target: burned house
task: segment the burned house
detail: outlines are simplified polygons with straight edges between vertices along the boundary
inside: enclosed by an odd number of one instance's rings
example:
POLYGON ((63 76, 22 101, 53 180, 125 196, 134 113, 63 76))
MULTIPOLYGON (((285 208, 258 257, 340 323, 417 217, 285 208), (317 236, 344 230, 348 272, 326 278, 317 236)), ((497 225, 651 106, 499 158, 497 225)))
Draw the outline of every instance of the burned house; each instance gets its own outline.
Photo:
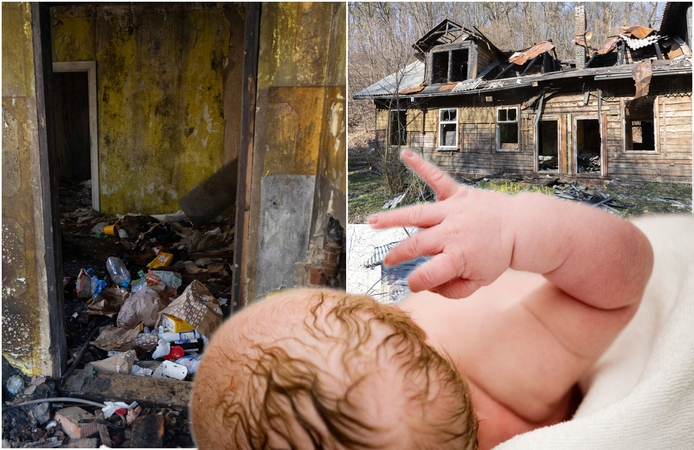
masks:
POLYGON ((586 42, 586 22, 583 6, 576 6, 575 40, 575 59, 568 61, 558 59, 552 41, 541 42, 520 51, 501 51, 478 30, 470 30, 450 20, 443 20, 413 44, 416 60, 409 65, 353 95, 353 99, 371 99, 376 107, 376 141, 379 148, 409 147, 418 150, 449 172, 466 175, 489 175, 510 172, 529 175, 549 173, 586 180, 621 179, 678 182, 692 182, 692 102, 691 3, 667 3, 659 31, 637 25, 622 29, 602 47, 594 51, 586 42))

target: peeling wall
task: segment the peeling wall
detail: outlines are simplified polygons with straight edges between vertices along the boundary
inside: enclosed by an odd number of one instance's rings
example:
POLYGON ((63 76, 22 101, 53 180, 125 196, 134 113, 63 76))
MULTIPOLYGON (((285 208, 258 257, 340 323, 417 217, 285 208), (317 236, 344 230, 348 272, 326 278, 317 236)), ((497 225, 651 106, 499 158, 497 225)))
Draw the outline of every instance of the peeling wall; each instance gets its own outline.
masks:
POLYGON ((31 9, 28 3, 2 3, 2 75, 3 79, 2 100, 2 352, 10 363, 29 375, 57 375, 56 360, 50 351, 48 335, 50 326, 47 303, 48 299, 44 255, 41 190, 39 183, 37 105, 35 85, 33 40, 31 24, 31 9))
POLYGON ((300 266, 308 264, 307 256, 315 239, 314 232, 329 214, 345 223, 346 216, 345 73, 345 3, 262 3, 256 113, 256 134, 254 146, 250 222, 248 299, 254 299, 269 291, 285 287, 304 284, 304 271, 300 266), (305 221, 292 221, 284 226, 272 228, 267 225, 275 223, 298 205, 308 205, 301 211, 308 211, 305 221), (279 260, 285 262, 279 266, 270 262, 279 260))
MULTIPOLYGON (((179 208, 178 199, 219 169, 224 163, 225 116, 224 97, 225 69, 231 64, 240 65, 240 61, 229 61, 228 56, 230 35, 242 40, 242 32, 233 28, 229 17, 237 18, 241 10, 234 4, 172 4, 158 6, 98 4, 52 8, 53 19, 52 36, 54 62, 97 60, 100 202, 102 212, 107 214, 132 212, 146 214, 176 212, 179 208)), ((242 20, 234 20, 234 26, 242 25, 242 20)))

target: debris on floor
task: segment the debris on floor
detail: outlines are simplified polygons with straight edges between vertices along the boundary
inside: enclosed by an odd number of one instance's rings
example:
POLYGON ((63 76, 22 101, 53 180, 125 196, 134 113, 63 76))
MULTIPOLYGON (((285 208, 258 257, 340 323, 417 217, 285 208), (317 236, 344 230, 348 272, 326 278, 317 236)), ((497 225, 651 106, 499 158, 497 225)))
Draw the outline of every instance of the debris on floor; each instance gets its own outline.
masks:
POLYGON ((194 224, 182 213, 158 216, 136 215, 104 216, 92 210, 88 183, 60 185, 65 327, 68 350, 67 370, 61 379, 29 379, 3 361, 3 448, 99 447, 194 447, 188 419, 188 405, 194 376, 210 336, 232 309, 230 302, 234 230, 229 219, 218 216, 203 224, 194 224))
POLYGON ((593 206, 602 208, 618 214, 620 213, 616 208, 622 209, 628 207, 627 206, 605 192, 595 189, 588 189, 582 186, 568 185, 563 186, 555 186, 555 196, 569 200, 587 203, 593 206))

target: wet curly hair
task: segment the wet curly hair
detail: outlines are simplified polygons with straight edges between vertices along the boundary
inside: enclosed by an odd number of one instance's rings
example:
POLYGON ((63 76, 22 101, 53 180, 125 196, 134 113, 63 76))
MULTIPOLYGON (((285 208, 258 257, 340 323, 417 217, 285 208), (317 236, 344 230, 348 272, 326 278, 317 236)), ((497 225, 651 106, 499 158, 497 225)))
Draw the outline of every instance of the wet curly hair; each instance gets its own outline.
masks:
POLYGON ((197 374, 192 406, 194 434, 199 448, 209 448, 292 449, 379 449, 396 448, 477 449, 477 423, 467 386, 448 358, 439 353, 427 343, 425 334, 407 314, 394 307, 380 304, 371 298, 330 291, 304 291, 309 295, 308 314, 293 322, 286 304, 279 302, 253 323, 246 323, 235 331, 242 338, 231 341, 241 345, 214 352, 214 339, 197 374))

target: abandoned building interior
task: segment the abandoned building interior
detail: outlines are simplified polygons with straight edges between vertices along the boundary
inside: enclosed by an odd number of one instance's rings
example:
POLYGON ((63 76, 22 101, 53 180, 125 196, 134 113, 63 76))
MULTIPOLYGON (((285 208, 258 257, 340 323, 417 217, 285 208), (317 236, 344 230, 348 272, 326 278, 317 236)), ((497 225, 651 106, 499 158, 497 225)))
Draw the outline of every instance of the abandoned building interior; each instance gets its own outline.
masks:
MULTIPOLYGON (((176 381, 135 376, 123 381, 104 367, 92 374, 85 364, 107 361, 109 350, 135 350, 142 370, 156 373, 157 365, 146 366, 157 346, 156 335, 188 328, 205 336, 227 315, 275 291, 296 286, 345 286, 343 228, 346 224, 346 136, 345 129, 346 3, 6 3, 2 5, 3 37, 2 322, 3 400, 41 398, 60 394, 99 401, 140 401, 140 407, 174 407, 164 415, 142 414, 152 423, 124 438, 121 431, 88 435, 102 444, 133 447, 192 446, 191 440, 170 440, 175 429, 151 433, 165 416, 168 429, 174 413, 179 415, 179 430, 188 427, 184 412, 190 397, 192 370, 176 381), (10 374, 35 380, 32 390, 26 384, 8 392, 5 381, 10 374), (131 283, 117 287, 118 266, 123 264, 131 283), (148 312, 131 308, 149 302, 148 312), (71 380, 81 372, 83 378, 77 385, 71 380), (119 310, 131 309, 129 321, 119 310), (202 319, 191 312, 202 309, 202 319)), ((77 420, 50 403, 37 423, 35 404, 3 415, 3 437, 15 444, 87 438, 77 420), (52 418, 62 426, 63 437, 47 431, 52 418), (23 429, 21 417, 32 417, 34 427, 23 429)))
POLYGON ((407 66, 353 95, 354 99, 372 100, 376 108, 376 145, 380 148, 406 146, 417 150, 451 173, 476 176, 510 173, 529 174, 546 172, 576 179, 597 180, 619 179, 690 183, 692 178, 692 129, 691 2, 666 3, 659 31, 638 24, 628 27, 615 27, 616 35, 595 50, 586 43, 587 30, 584 6, 575 8, 575 52, 572 60, 558 60, 551 39, 517 51, 500 50, 476 28, 469 29, 446 18, 412 45, 416 59, 407 66))

